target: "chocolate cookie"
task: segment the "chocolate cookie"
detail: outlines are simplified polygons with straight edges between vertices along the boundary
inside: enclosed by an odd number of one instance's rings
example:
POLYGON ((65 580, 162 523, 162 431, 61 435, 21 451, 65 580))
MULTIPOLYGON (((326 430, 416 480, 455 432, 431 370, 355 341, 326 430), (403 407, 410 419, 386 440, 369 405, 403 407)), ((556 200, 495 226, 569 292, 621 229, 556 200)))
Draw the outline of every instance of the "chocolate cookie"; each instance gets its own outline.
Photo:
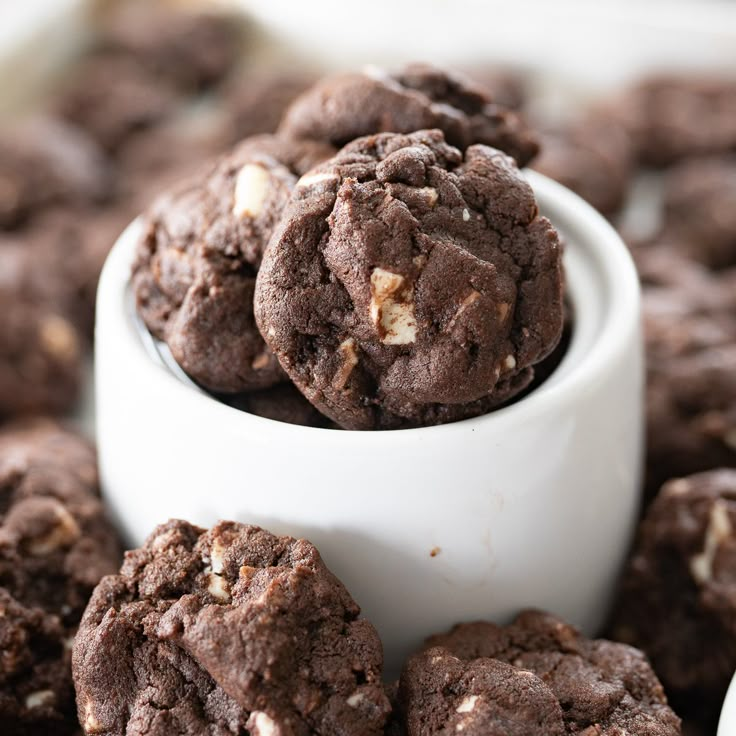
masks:
POLYGON ((67 643, 71 641, 57 616, 51 615, 38 608, 22 606, 6 589, 0 587, 0 697, 0 723, 4 736, 32 736, 37 733, 46 736, 67 736, 79 731, 74 706, 74 695, 70 662, 70 650, 67 643))
POLYGON ((668 165, 684 158, 736 151, 736 78, 663 76, 652 77, 639 83, 618 102, 617 106, 635 141, 639 159, 643 163, 658 166, 668 165))
POLYGON ((93 588, 103 575, 113 572, 117 568, 120 557, 120 544, 116 533, 107 519, 101 502, 94 449, 84 440, 48 421, 8 426, 0 435, 0 584, 25 605, 38 607, 59 616, 65 626, 74 626, 79 619, 93 588))
POLYGON ((116 570, 121 554, 118 538, 105 516, 99 495, 95 453, 86 441, 46 420, 9 426, 0 433, 0 652, 0 719, 4 734, 23 736, 34 734, 70 734, 78 732, 70 665, 70 650, 76 628, 90 595, 102 576, 116 570))
POLYGON ((8 277, 8 285, 35 309, 44 307, 71 322, 83 335, 91 339, 92 333, 97 282, 104 261, 110 249, 132 217, 114 207, 84 216, 72 209, 54 209, 37 216, 30 225, 6 237, 0 236, 0 263, 13 275, 8 277))
POLYGON ((353 736, 381 734, 390 709, 381 682, 382 654, 379 638, 370 623, 358 618, 359 609, 341 583, 326 568, 314 546, 303 540, 275 536, 257 527, 222 521, 208 532, 181 521, 172 521, 157 528, 141 549, 128 553, 120 574, 103 579, 93 595, 75 640, 73 666, 80 720, 87 734, 102 733, 122 736, 184 734, 240 734, 247 730, 255 736, 323 734, 353 736))
POLYGON ((648 510, 639 529, 635 548, 622 581, 611 630, 614 636, 642 648, 648 654, 670 696, 683 713, 717 716, 727 688, 736 667, 736 586, 733 573, 736 563, 736 470, 728 469, 698 474, 666 483, 648 510))
POLYGON ((483 658, 463 661, 444 648, 436 647, 411 657, 402 673, 398 698, 407 736, 454 736, 461 731, 464 736, 565 736, 566 732, 561 705, 550 688, 538 677, 530 672, 493 659, 483 658))
POLYGON ((434 128, 442 130, 449 144, 464 149, 477 142, 505 151, 521 166, 528 164, 538 152, 536 137, 516 113, 494 102, 485 90, 468 79, 430 66, 414 64, 392 75, 375 68, 362 73, 344 74, 323 79, 294 101, 286 113, 279 130, 290 137, 323 140, 340 147, 359 137, 384 132, 405 133, 434 128))
MULTIPOLYGON (((646 483, 648 495, 652 496, 666 479, 736 463, 736 374, 733 369, 736 364, 736 297, 732 286, 688 261, 655 251, 639 258, 640 262, 657 256, 661 265, 656 278, 667 285, 645 287, 643 303, 647 361, 647 442, 646 483)), ((651 273, 646 277, 650 282, 656 277, 651 273)))
POLYGON ((253 391, 237 395, 224 397, 225 402, 237 409, 265 418, 285 423, 311 427, 327 427, 331 424, 328 419, 319 413, 292 384, 287 382, 261 391, 253 391))
POLYGON ((225 91, 225 103, 230 119, 231 134, 233 142, 258 134, 275 133, 286 110, 296 97, 309 88, 316 80, 315 75, 299 70, 264 71, 256 70, 248 70, 237 78, 230 88, 225 91))
POLYGON ((495 103, 509 108, 513 110, 521 110, 527 102, 528 96, 527 81, 523 73, 510 69, 501 68, 495 66, 483 68, 475 67, 468 69, 468 75, 479 85, 483 87, 495 103))
MULTIPOLYGON (((140 316, 154 335, 167 343, 175 360, 193 379, 212 391, 231 393, 264 388, 284 380, 277 360, 260 337, 253 316, 253 296, 257 269, 265 247, 296 182, 296 175, 272 154, 285 152, 289 145, 280 139, 276 141, 263 137, 258 144, 248 141, 224 158, 213 169, 160 198, 146 216, 133 270, 133 284, 140 316)), ((288 154, 294 161, 308 158, 310 151, 324 150, 321 145, 293 143, 294 151, 288 154)))
POLYGON ((667 173, 664 188, 664 228, 673 233, 686 255, 715 269, 736 265, 736 156, 685 161, 667 173))
POLYGON ((72 72, 69 82, 63 86, 54 103, 54 108, 60 116, 82 128, 108 152, 115 153, 124 141, 137 132, 147 129, 169 117, 181 105, 181 96, 167 83, 152 76, 133 59, 118 56, 106 57, 91 56, 72 72))
POLYGON ((3 128, 0 132, 0 229, 12 228, 45 207, 54 204, 92 205, 103 201, 111 195, 113 182, 110 167, 104 155, 97 145, 81 131, 61 121, 48 117, 34 117, 3 128))
POLYGON ((240 55, 241 29, 234 19, 222 14, 180 11, 146 2, 128 2, 116 8, 103 22, 100 37, 97 42, 97 54, 126 56, 138 63, 154 78, 163 79, 185 92, 196 92, 209 87, 218 82, 234 67, 240 55))
POLYGON ((543 133, 541 152, 534 164, 533 168, 561 183, 578 194, 606 216, 617 212, 623 205, 633 173, 634 151, 629 134, 617 118, 601 108, 586 113, 578 120, 565 127, 543 133))
MULTIPOLYGON (((537 676, 552 693, 562 708, 563 733, 590 736, 616 736, 627 733, 643 736, 680 736, 680 721, 668 706, 663 688, 643 654, 630 646, 609 641, 585 639, 577 630, 551 615, 534 611, 522 612, 510 625, 503 627, 483 622, 456 625, 449 633, 431 637, 426 643, 426 653, 443 651, 461 660, 464 665, 475 664, 480 667, 492 659, 512 665, 520 673, 526 671, 537 676)), ((540 712, 549 712, 549 706, 539 693, 540 712)), ((530 677, 529 687, 540 688, 530 677)))
POLYGON ((60 414, 71 408, 79 397, 83 355, 83 339, 68 317, 54 305, 39 300, 37 291, 28 291, 29 255, 21 245, 0 244, 0 420, 24 414, 60 414))
POLYGON ((347 429, 381 429, 435 424, 480 414, 520 391, 532 378, 532 366, 549 354, 559 340, 562 327, 561 251, 555 229, 539 215, 532 191, 508 156, 484 146, 472 146, 464 154, 446 144, 440 131, 423 131, 408 135, 384 134, 360 139, 345 147, 335 158, 303 176, 264 257, 256 288, 256 317, 262 334, 296 385, 320 411, 347 429))

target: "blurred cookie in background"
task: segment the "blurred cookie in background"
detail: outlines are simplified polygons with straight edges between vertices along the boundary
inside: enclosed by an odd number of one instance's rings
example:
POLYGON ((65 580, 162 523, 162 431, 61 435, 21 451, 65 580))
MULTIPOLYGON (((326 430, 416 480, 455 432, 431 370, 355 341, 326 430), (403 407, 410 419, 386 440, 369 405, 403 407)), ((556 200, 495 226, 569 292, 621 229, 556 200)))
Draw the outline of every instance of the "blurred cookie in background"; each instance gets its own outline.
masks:
POLYGON ((565 126, 541 132, 541 151, 533 165, 534 169, 559 182, 579 195, 604 215, 610 216, 618 212, 624 204, 634 173, 634 151, 630 136, 618 118, 602 107, 587 112, 565 126))
POLYGON ((75 405, 80 393, 83 361, 83 337, 60 308, 40 297, 33 282, 33 267, 43 267, 43 264, 28 265, 31 255, 23 244, 0 244, 0 421, 19 415, 34 414, 59 414, 67 411, 75 405))
POLYGON ((129 137, 170 117, 181 103, 181 97, 178 91, 167 82, 152 76, 135 60, 123 57, 88 57, 71 72, 67 82, 62 83, 52 106, 60 116, 82 128, 107 151, 114 154, 129 137))
POLYGON ((485 88, 494 102, 514 110, 521 110, 527 102, 529 93, 525 76, 522 72, 510 69, 500 68, 496 66, 482 67, 475 66, 465 70, 468 75, 481 86, 485 88))
POLYGON ((223 91, 225 108, 230 118, 230 135, 232 143, 256 134, 275 132, 286 110, 293 100, 312 85, 317 80, 317 75, 299 69, 283 70, 271 70, 247 68, 233 80, 231 84, 223 91))
POLYGON ((634 139, 639 161, 644 165, 665 166, 686 158, 714 154, 724 154, 736 150, 736 78, 713 76, 690 76, 673 74, 649 77, 632 86, 619 100, 618 108, 634 139))
MULTIPOLYGON (((647 373, 647 439, 646 484, 648 494, 652 496, 665 480, 721 466, 736 464, 736 370, 736 313, 733 309, 734 299, 730 283, 723 281, 683 258, 674 260, 668 277, 666 269, 669 258, 654 250, 648 258, 659 258, 660 267, 650 266, 649 285, 645 286, 643 300, 647 373), (654 285, 652 272, 656 272, 661 285, 654 285)), ((646 263, 646 257, 639 254, 638 261, 646 263)))
POLYGON ((362 136, 384 132, 409 133, 425 129, 441 129, 448 143, 463 150, 474 143, 481 143, 498 149, 513 157, 520 167, 527 165, 539 151, 537 137, 523 119, 513 111, 495 102, 484 88, 465 76, 425 64, 410 64, 393 73, 371 67, 361 72, 340 74, 325 77, 297 98, 286 112, 279 129, 282 134, 294 138, 319 140, 340 147, 362 136))
MULTIPOLYGON (((666 173, 664 181, 664 229, 676 237, 682 250, 686 255, 715 269, 736 265, 736 153, 729 156, 687 160, 674 167, 666 173)), ((736 116, 736 104, 733 112, 736 116)))
POLYGON ((233 70, 243 51, 244 37, 244 25, 242 19, 219 13, 174 8, 163 3, 154 4, 140 0, 119 4, 102 18, 99 36, 95 45, 95 54, 102 55, 127 57, 139 64, 154 78, 164 80, 186 93, 195 93, 209 88, 218 83, 233 70))
POLYGON ((47 420, 12 424, 0 432, 0 644, 4 656, 0 657, 0 720, 5 735, 12 736, 41 733, 56 736, 78 733, 71 673, 71 650, 78 623, 92 590, 103 575, 116 571, 122 554, 117 534, 106 518, 99 493, 95 451, 85 440, 47 420))
POLYGON ((115 187, 112 169, 104 153, 95 142, 82 131, 58 119, 49 116, 38 115, 3 125, 0 129, 0 229, 13 228, 48 206, 62 204, 93 207, 108 201, 115 187))
POLYGON ((721 469, 669 481, 663 486, 640 526, 634 551, 623 577, 611 628, 613 636, 643 649, 650 658, 676 709, 700 725, 705 733, 713 733, 722 702, 736 666, 736 584, 733 573, 736 563, 736 469, 721 469))

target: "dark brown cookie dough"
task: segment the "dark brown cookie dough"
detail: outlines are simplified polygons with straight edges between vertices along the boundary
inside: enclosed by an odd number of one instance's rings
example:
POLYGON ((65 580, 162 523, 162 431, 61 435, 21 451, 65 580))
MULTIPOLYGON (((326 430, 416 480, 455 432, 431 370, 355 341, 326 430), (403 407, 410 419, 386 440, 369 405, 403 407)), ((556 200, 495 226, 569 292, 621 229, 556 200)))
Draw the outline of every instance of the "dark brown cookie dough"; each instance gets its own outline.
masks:
POLYGON ((527 80, 523 72, 511 69, 494 67, 473 67, 467 70, 468 75, 479 85, 483 87, 495 103, 509 108, 513 110, 521 110, 527 102, 528 97, 527 80))
POLYGON ((95 452, 87 442, 47 420, 7 426, 0 434, 0 652, 0 721, 3 734, 22 736, 38 734, 70 734, 78 732, 71 674, 70 651, 76 628, 91 593, 102 576, 117 570, 121 554, 118 537, 105 517, 99 494, 95 452))
POLYGON ((639 159, 642 163, 658 166, 668 165, 684 158, 736 151, 736 78, 664 76, 650 77, 639 83, 626 93, 616 106, 634 139, 639 159))
POLYGON ((73 71, 68 82, 62 86, 54 103, 54 109, 61 117, 77 125, 85 131, 106 150, 111 153, 116 153, 122 144, 132 135, 162 122, 174 113, 181 106, 181 97, 167 82, 153 77, 133 59, 118 56, 94 57, 89 58, 73 71))
POLYGON ((225 402, 237 409, 265 418, 285 423, 311 427, 329 427, 331 423, 327 418, 320 414, 292 384, 287 382, 259 391, 255 391, 224 397, 225 402))
POLYGON ((39 608, 22 606, 5 588, 0 587, 0 718, 3 736, 33 736, 40 733, 46 736, 66 736, 79 731, 74 706, 74 692, 71 674, 70 649, 71 638, 56 616, 48 614, 39 608))
POLYGON ((120 574, 103 579, 92 597, 74 645, 73 666, 80 720, 88 734, 164 736, 170 734, 241 734, 246 728, 254 736, 377 735, 381 733, 390 709, 381 683, 382 651, 377 634, 369 623, 358 618, 359 609, 346 590, 325 566, 314 546, 303 540, 275 536, 257 527, 223 521, 207 532, 185 522, 172 521, 157 528, 142 548, 128 554, 120 574))
POLYGON ((38 299, 34 276, 29 278, 29 253, 21 244, 0 244, 0 420, 27 414, 60 414, 71 408, 77 400, 80 391, 83 355, 83 338, 70 320, 58 307, 38 299))
POLYGON ((106 517, 99 493, 95 451, 85 440, 51 422, 38 420, 24 424, 10 425, 0 433, 0 584, 24 605, 35 606, 59 616, 65 626, 74 626, 79 619, 92 590, 102 576, 116 570, 120 560, 120 544, 116 533, 106 517))
POLYGON ((222 14, 180 11, 147 2, 139 1, 121 4, 103 21, 100 36, 96 45, 98 54, 128 57, 140 65, 154 78, 163 79, 185 92, 196 92, 209 87, 218 82, 232 70, 239 58, 241 47, 242 25, 233 18, 222 14))
POLYGON ((100 203, 110 196, 113 186, 112 172, 106 157, 96 144, 81 131, 61 121, 48 117, 33 117, 3 127, 0 131, 0 229, 13 228, 51 204, 92 205, 100 203))
POLYGON ((666 173, 664 188, 664 228, 676 238, 684 254, 715 269, 736 265, 736 156, 685 161, 666 173))
POLYGON ((316 75, 295 69, 271 71, 251 69, 238 76, 232 85, 224 92, 226 108, 229 116, 232 141, 236 142, 246 137, 266 133, 275 133, 286 110, 296 97, 309 88, 316 80, 316 75))
POLYGON ((648 510, 639 530, 635 549, 623 577, 611 629, 614 636, 641 648, 647 653, 678 711, 697 716, 704 721, 709 713, 716 718, 736 665, 736 584, 733 573, 736 563, 736 469, 724 469, 698 474, 666 483, 648 510))
POLYGON ((464 150, 470 145, 480 143, 502 150, 514 158, 521 167, 527 165, 539 151, 536 137, 516 113, 494 102, 485 90, 468 79, 427 65, 414 64, 392 75, 375 68, 363 73, 343 74, 321 80, 297 99, 286 112, 279 131, 291 137, 323 140, 340 147, 359 137, 384 132, 405 133, 434 128, 441 129, 449 143, 464 150))
POLYGON ((643 302, 647 363, 647 439, 646 484, 648 496, 652 496, 665 480, 725 465, 736 465, 736 370, 736 294, 731 283, 715 276, 685 259, 654 248, 637 256, 645 286, 643 302))
POLYGON ((577 630, 551 615, 534 611, 526 611, 517 616, 513 623, 504 627, 482 622, 456 625, 450 632, 429 638, 425 647, 431 653, 438 647, 466 663, 483 663, 489 660, 498 660, 535 675, 550 689, 561 706, 565 729, 563 733, 590 736, 616 736, 627 733, 643 736, 680 736, 680 721, 668 706, 664 691, 654 672, 641 652, 629 646, 604 640, 590 640, 582 636, 577 630))
POLYGON ((361 139, 344 148, 335 158, 302 177, 263 261, 256 288, 256 316, 261 332, 298 388, 321 411, 346 429, 377 429, 427 425, 477 415, 518 393, 532 379, 532 367, 557 345, 562 327, 560 245, 551 223, 539 216, 533 193, 509 157, 485 146, 470 147, 464 155, 446 144, 440 131, 423 131, 409 135, 384 134, 361 139))
MULTIPOLYGON (((160 198, 145 217, 133 271, 133 284, 140 316, 154 335, 166 342, 179 365, 195 380, 212 391, 230 393, 266 388, 285 379, 277 360, 264 343, 253 318, 253 297, 256 273, 262 254, 297 179, 293 171, 274 157, 273 153, 287 154, 287 142, 263 137, 256 144, 248 140, 207 172, 177 187, 173 192, 160 198)), ((303 161, 315 150, 324 150, 321 145, 292 143, 291 159, 303 161)))
POLYGON ((97 281, 106 256, 119 235, 131 219, 131 215, 115 207, 88 214, 71 209, 56 208, 37 216, 32 224, 5 237, 0 236, 0 264, 12 274, 7 283, 36 309, 43 307, 71 322, 82 335, 91 339, 93 324, 97 281))
POLYGON ((434 647, 411 657, 402 672, 398 697, 401 714, 407 736, 454 736, 461 732, 465 736, 563 736, 567 733, 563 719, 563 713, 557 698, 546 684, 534 674, 494 659, 482 658, 463 661, 442 647, 434 647))
POLYGON ((617 117, 600 108, 588 112, 568 126, 542 133, 541 153, 532 166, 538 171, 554 179, 578 194, 606 216, 617 212, 623 205, 633 173, 634 151, 630 136, 617 117))

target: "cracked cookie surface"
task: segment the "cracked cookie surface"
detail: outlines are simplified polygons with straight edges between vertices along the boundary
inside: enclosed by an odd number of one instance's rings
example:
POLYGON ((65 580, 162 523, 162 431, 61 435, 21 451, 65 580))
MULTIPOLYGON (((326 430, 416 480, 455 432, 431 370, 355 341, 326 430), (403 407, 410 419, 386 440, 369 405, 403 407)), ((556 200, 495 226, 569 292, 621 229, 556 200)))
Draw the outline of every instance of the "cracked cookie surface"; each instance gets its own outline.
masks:
POLYGON ((40 420, 7 426, 0 434, 0 721, 7 736, 23 736, 40 733, 58 736, 77 733, 70 655, 76 628, 93 588, 103 575, 116 571, 121 555, 119 539, 104 514, 99 496, 95 452, 86 441, 52 423, 40 420))
POLYGON ((513 396, 531 381, 534 365, 550 353, 558 342, 562 328, 561 250, 556 230, 539 214, 532 191, 509 156, 485 146, 472 146, 464 154, 445 143, 442 132, 434 130, 405 135, 383 134, 357 140, 300 179, 266 254, 257 281, 255 311, 260 331, 295 384, 320 411, 347 429, 382 429, 436 424, 482 414, 513 396))
POLYGON ((566 736, 561 707, 556 697, 540 678, 530 672, 493 659, 481 658, 463 662, 444 648, 436 647, 412 656, 402 672, 398 697, 401 712, 400 721, 404 723, 407 736, 449 736, 461 733, 465 736, 566 736))
POLYGON ((538 152, 537 138, 517 114, 503 105, 496 104, 486 90, 462 75, 450 73, 430 65, 412 64, 393 74, 377 69, 325 78, 297 98, 286 112, 279 128, 280 132, 291 137, 322 140, 339 147, 363 136, 386 132, 405 133, 434 128, 442 130, 449 144, 464 149, 473 144, 480 143, 502 150, 516 160, 519 166, 526 166, 538 152))
POLYGON ((524 611, 508 627, 482 622, 456 625, 450 632, 430 637, 425 644, 427 651, 433 652, 437 646, 465 663, 482 663, 490 659, 510 664, 519 671, 530 671, 545 684, 562 707, 563 733, 590 736, 617 736, 626 732, 643 736, 680 736, 680 720, 669 707, 662 686, 642 653, 633 647, 604 640, 590 640, 581 635, 576 629, 550 614, 534 611, 524 611))
POLYGON ((279 364, 260 336, 253 317, 255 278, 262 254, 300 172, 330 153, 330 148, 314 142, 293 143, 272 136, 260 136, 242 144, 203 175, 189 180, 157 200, 145 218, 133 270, 133 285, 139 313, 151 333, 167 343, 176 361, 193 379, 212 391, 232 393, 265 388, 285 380, 279 364))
POLYGON ((142 548, 128 553, 120 575, 106 577, 96 589, 82 622, 73 655, 79 715, 87 734, 165 735, 171 733, 225 735, 242 733, 246 728, 253 736, 362 735, 381 735, 390 708, 381 683, 382 649, 376 632, 368 622, 358 618, 359 608, 341 583, 327 569, 313 545, 303 540, 275 536, 257 527, 222 521, 208 532, 181 521, 171 521, 157 528, 142 548))
POLYGON ((736 584, 732 575, 736 559, 736 469, 720 469, 672 480, 665 484, 649 508, 639 529, 636 546, 623 577, 611 628, 613 635, 643 649, 651 659, 668 692, 678 706, 702 716, 710 709, 716 717, 736 665, 736 584))

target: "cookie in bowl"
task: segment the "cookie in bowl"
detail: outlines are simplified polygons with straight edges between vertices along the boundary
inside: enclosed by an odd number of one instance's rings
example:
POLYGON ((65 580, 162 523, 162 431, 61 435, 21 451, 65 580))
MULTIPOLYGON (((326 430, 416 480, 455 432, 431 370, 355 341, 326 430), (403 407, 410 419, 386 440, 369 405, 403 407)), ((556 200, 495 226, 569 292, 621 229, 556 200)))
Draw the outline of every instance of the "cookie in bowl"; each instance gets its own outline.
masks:
POLYGON ((255 298, 255 317, 265 340, 295 384, 320 411, 347 429, 386 429, 437 424, 483 414, 521 391, 533 378, 533 367, 556 347, 562 330, 561 246, 556 232, 548 220, 539 215, 533 192, 509 156, 485 146, 472 146, 464 153, 446 143, 441 131, 425 131, 407 135, 385 134, 359 139, 342 149, 338 155, 301 178, 269 246, 259 272, 255 298))
POLYGON ((265 388, 286 380, 277 360, 264 343, 253 319, 253 298, 255 278, 264 250, 301 172, 331 154, 331 147, 315 142, 293 142, 265 135, 245 142, 198 177, 191 178, 158 199, 144 218, 132 278, 139 314, 152 334, 167 343, 176 361, 189 376, 209 390, 232 393, 265 388))

